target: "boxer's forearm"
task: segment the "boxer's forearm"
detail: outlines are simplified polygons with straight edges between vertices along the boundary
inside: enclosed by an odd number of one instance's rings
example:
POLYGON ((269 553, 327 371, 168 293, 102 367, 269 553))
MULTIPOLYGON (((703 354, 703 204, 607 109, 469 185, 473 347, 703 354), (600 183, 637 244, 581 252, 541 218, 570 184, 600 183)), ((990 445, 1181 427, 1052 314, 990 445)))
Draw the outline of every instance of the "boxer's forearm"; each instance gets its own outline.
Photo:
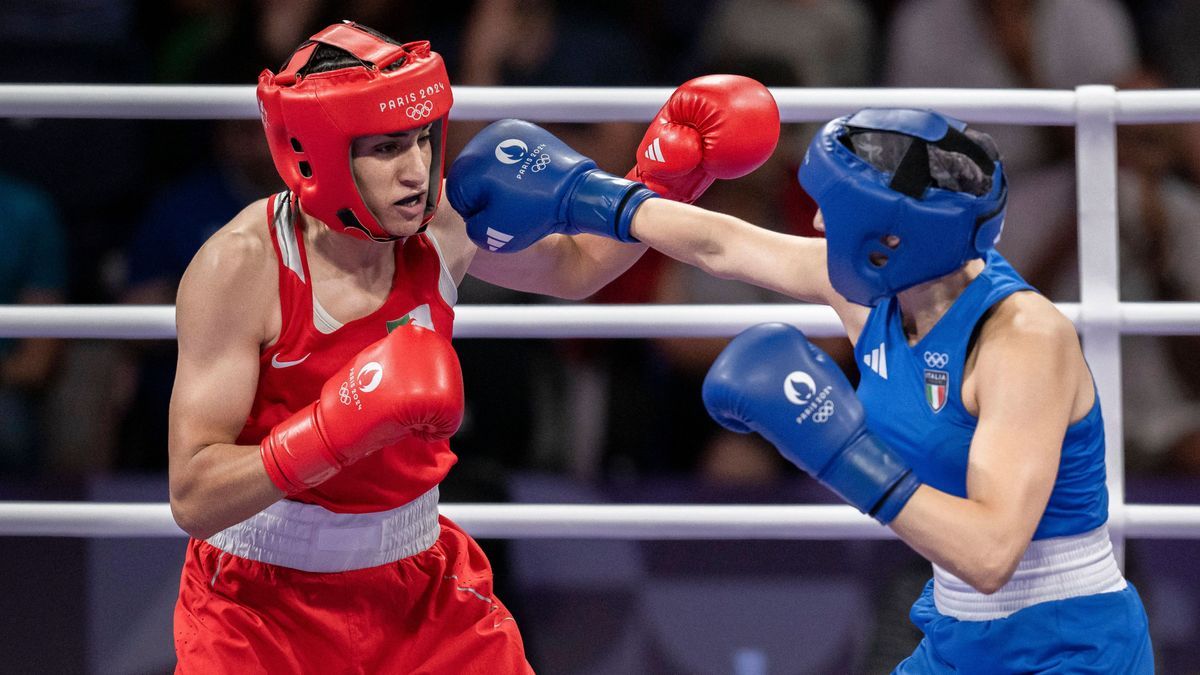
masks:
POLYGON ((190 456, 187 461, 178 465, 172 463, 170 481, 170 501, 173 515, 178 525, 190 535, 199 539, 204 539, 261 511, 285 496, 272 482, 264 468, 259 445, 239 445, 218 443, 203 447, 190 456))
POLYGON ((917 490, 890 526, 908 545, 927 559, 945 569, 983 593, 992 593, 1009 581, 1030 541, 1029 534, 1008 526, 1006 519, 999 517, 989 505, 945 493, 926 485, 917 490))
POLYGON ((662 200, 650 200, 640 206, 633 219, 631 233, 638 239, 672 258, 697 267, 714 276, 753 284, 798 299, 810 302, 827 303, 832 292, 825 269, 825 249, 823 240, 786 235, 756 226, 735 217, 684 204, 662 200))

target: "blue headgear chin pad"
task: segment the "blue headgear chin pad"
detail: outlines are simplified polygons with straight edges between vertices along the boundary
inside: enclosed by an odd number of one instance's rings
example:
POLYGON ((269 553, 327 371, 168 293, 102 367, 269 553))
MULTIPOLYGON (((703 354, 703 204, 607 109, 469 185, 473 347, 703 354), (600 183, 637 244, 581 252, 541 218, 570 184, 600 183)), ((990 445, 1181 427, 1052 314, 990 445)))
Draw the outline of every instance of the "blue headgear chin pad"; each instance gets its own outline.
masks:
POLYGON ((802 186, 820 207, 826 226, 828 272, 835 290, 854 303, 871 306, 905 289, 954 272, 971 259, 982 257, 1000 239, 1008 189, 1000 162, 992 160, 981 147, 962 133, 966 123, 932 111, 901 109, 868 109, 829 122, 813 139, 797 175, 802 186), (981 196, 935 187, 930 176, 926 144, 966 154, 993 178, 990 192, 981 196), (902 162, 894 173, 881 172, 849 148, 849 135, 866 131, 897 133, 915 138, 902 162), (884 243, 889 234, 898 237, 899 243, 894 249, 884 243))

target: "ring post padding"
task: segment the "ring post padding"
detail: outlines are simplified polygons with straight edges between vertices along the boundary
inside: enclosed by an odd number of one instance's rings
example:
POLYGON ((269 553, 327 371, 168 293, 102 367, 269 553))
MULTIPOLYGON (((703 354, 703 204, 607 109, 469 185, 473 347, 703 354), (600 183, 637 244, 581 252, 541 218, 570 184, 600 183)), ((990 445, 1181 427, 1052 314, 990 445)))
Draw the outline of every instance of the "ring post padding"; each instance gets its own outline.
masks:
MULTIPOLYGON (((1110 522, 1120 522, 1124 516, 1124 470, 1121 365, 1120 351, 1121 333, 1118 244, 1116 124, 1117 101, 1115 87, 1105 85, 1085 85, 1077 88, 1076 160, 1079 258, 1080 274, 1080 331, 1085 356, 1089 363, 1101 400, 1109 403, 1105 408, 1106 461, 1110 522)), ((1124 564, 1122 528, 1114 528, 1113 545, 1118 561, 1124 564)))

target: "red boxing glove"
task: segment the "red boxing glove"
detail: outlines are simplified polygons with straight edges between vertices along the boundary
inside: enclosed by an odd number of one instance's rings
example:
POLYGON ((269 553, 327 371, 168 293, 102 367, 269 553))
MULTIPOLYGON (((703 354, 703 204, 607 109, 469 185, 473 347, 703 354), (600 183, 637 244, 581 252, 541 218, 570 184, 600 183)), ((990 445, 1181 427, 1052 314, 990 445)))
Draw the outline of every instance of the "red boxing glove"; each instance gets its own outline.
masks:
POLYGON ((780 132, 780 120, 777 104, 768 89, 756 80, 738 75, 707 75, 684 82, 671 96, 651 123, 638 148, 637 164, 627 175, 628 179, 642 182, 665 198, 690 204, 698 199, 716 178, 733 179, 749 174, 768 159, 776 147, 780 132))
POLYGON ((464 400, 461 368, 451 343, 436 332, 410 324, 395 329, 390 335, 363 350, 324 384, 318 399, 274 427, 260 444, 260 455, 272 483, 290 495, 318 485, 348 465, 377 450, 412 435, 429 441, 447 438, 459 428, 463 418, 464 400))

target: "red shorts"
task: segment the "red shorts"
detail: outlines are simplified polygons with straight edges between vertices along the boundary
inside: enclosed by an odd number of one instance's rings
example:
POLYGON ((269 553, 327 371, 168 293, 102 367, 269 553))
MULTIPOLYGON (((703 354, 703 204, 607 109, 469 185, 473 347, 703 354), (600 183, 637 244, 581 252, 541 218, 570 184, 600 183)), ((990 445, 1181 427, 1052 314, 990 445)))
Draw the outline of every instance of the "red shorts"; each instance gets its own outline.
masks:
POLYGON ((173 621, 179 673, 324 673, 487 674, 532 673, 513 617, 494 595, 491 566, 476 541, 443 516, 439 538, 429 550, 390 564, 338 573, 307 572, 239 558, 193 538, 189 544, 173 621))

